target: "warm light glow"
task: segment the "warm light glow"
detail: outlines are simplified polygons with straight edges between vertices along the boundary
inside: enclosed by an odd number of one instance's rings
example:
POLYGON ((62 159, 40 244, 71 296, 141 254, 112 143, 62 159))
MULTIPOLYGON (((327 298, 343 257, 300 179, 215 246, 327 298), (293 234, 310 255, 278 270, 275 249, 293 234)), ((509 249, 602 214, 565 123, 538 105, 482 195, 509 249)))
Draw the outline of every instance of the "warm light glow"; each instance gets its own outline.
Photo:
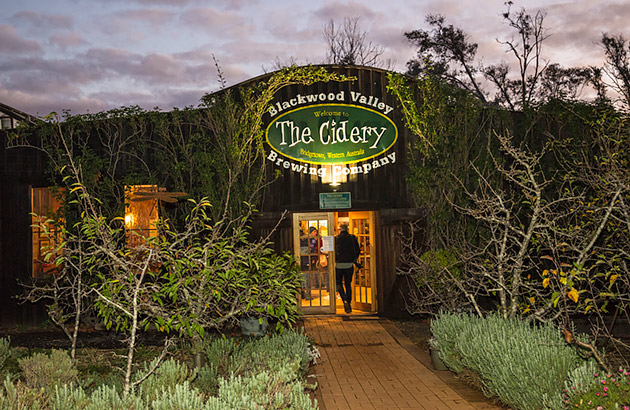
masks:
POLYGON ((32 251, 32 275, 36 278, 41 278, 46 277, 51 274, 59 274, 62 264, 57 264, 57 257, 62 255, 60 228, 65 225, 65 220, 59 216, 59 212, 64 192, 63 190, 55 190, 49 187, 42 188, 31 188, 31 210, 33 213, 31 221, 32 251), (51 220, 56 220, 56 222, 51 222, 51 220))
POLYGON ((131 229, 134 227, 135 223, 135 219, 133 214, 129 213, 128 212, 125 216, 125 228, 127 229, 131 229))
POLYGON ((124 220, 128 243, 133 246, 143 243, 146 239, 157 235, 156 226, 158 218, 158 202, 157 198, 138 195, 138 193, 158 193, 158 188, 154 185, 137 185, 126 187, 125 208, 125 213, 124 220))
POLYGON ((322 184, 328 184, 334 187, 340 186, 342 182, 343 183, 347 182, 348 176, 341 171, 342 167, 338 164, 329 164, 321 166, 326 169, 325 175, 321 179, 322 184))

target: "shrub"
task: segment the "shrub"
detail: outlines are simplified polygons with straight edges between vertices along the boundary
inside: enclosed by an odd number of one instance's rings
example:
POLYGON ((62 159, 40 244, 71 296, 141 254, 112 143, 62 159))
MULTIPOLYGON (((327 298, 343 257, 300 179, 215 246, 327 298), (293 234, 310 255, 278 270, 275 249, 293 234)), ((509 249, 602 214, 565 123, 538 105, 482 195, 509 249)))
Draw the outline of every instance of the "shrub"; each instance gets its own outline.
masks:
POLYGON ((620 367, 617 372, 610 374, 604 374, 600 372, 590 373, 586 384, 581 384, 565 390, 563 397, 566 408, 582 410, 601 409, 601 410, 616 409, 622 409, 626 410, 630 409, 630 372, 620 367))
POLYGON ((11 355, 10 350, 10 337, 5 337, 7 338, 0 338, 0 370, 3 368, 6 361, 10 356, 11 355))
POLYGON ((194 381, 194 386, 198 388, 200 391, 204 392, 209 395, 216 395, 218 391, 218 387, 219 373, 215 364, 211 363, 201 367, 198 371, 197 377, 194 381))
POLYGON ((115 387, 102 385, 97 388, 89 395, 80 387, 74 386, 73 383, 55 387, 55 393, 51 399, 51 410, 58 410, 76 409, 93 410, 130 409, 142 409, 147 408, 141 398, 133 394, 123 397, 115 387))
POLYGON ((38 353, 26 358, 20 359, 18 363, 27 386, 34 389, 45 388, 52 388, 56 385, 62 385, 68 383, 77 381, 78 371, 69 355, 64 351, 53 349, 49 355, 42 353, 38 353))
POLYGON ((291 330, 287 330, 280 334, 275 334, 257 338, 248 339, 240 345, 238 340, 223 337, 214 339, 207 342, 207 346, 203 349, 207 360, 221 376, 227 377, 231 374, 241 375, 261 372, 266 370, 275 371, 281 367, 285 368, 289 365, 294 369, 292 379, 301 376, 306 372, 309 361, 313 354, 309 349, 310 344, 307 336, 302 333, 291 330))
POLYGON ((207 347, 203 349, 206 355, 207 361, 215 366, 218 372, 226 374, 230 371, 230 359, 233 354, 238 348, 234 339, 229 339, 224 336, 206 341, 203 343, 208 343, 207 347))
POLYGON ((184 381, 183 384, 178 384, 171 389, 165 388, 152 403, 152 409, 157 410, 202 410, 206 409, 203 397, 198 393, 196 389, 190 386, 188 381, 184 381))
POLYGON ((51 399, 51 407, 53 410, 74 409, 83 409, 90 403, 89 398, 83 389, 72 384, 65 384, 63 385, 56 385, 54 389, 54 394, 51 399))
POLYGON ((308 348, 309 344, 308 339, 305 335, 294 331, 288 331, 281 334, 277 334, 249 341, 242 345, 240 345, 238 350, 234 352, 231 358, 230 371, 235 374, 252 373, 257 373, 265 371, 275 372, 282 368, 292 368, 291 380, 301 376, 306 372, 309 359, 308 348))
POLYGON ((296 410, 317 410, 317 402, 312 403, 309 395, 305 393, 303 384, 298 381, 288 384, 284 378, 290 371, 282 370, 278 373, 271 373, 266 371, 245 377, 233 376, 229 379, 221 379, 218 397, 219 402, 226 403, 229 409, 257 410, 261 409, 270 410, 280 410, 289 408, 296 410))
MULTIPOLYGON (((147 402, 151 402, 158 397, 161 393, 166 392, 173 391, 176 386, 189 382, 195 378, 197 374, 197 370, 191 370, 186 363, 177 361, 173 359, 168 359, 159 366, 154 373, 144 380, 140 386, 141 395, 147 402)), ((143 372, 138 372, 139 376, 145 375, 148 369, 155 365, 155 360, 146 366, 143 372)))
POLYGON ((561 408, 560 396, 569 375, 586 362, 576 350, 565 342, 559 329, 549 325, 532 325, 517 319, 505 319, 497 315, 481 318, 465 314, 451 314, 441 313, 431 324, 431 330, 439 348, 441 357, 449 368, 458 373, 464 369, 469 369, 479 375, 486 393, 497 396, 501 401, 513 408, 527 410, 541 409, 546 407, 561 408))
MULTIPOLYGON (((13 383, 10 378, 6 379, 4 388, 0 390, 0 409, 9 408, 50 409, 54 410, 77 409, 91 410, 122 409, 229 410, 236 409, 277 410, 290 408, 296 410, 317 410, 317 404, 312 402, 301 379, 308 361, 308 339, 304 334, 286 329, 283 334, 248 339, 242 344, 239 339, 218 338, 208 342, 204 348, 209 362, 199 370, 192 368, 184 362, 171 359, 165 361, 135 389, 124 395, 120 385, 108 385, 98 381, 92 391, 77 384, 77 372, 67 354, 54 350, 48 355, 41 353, 19 360, 26 382, 13 383)), ((156 364, 151 361, 133 376, 136 381, 156 364)))
POLYGON ((0 409, 26 409, 37 410, 46 408, 47 396, 43 389, 31 389, 19 381, 14 384, 11 380, 10 376, 7 376, 3 384, 3 388, 0 388, 0 409))

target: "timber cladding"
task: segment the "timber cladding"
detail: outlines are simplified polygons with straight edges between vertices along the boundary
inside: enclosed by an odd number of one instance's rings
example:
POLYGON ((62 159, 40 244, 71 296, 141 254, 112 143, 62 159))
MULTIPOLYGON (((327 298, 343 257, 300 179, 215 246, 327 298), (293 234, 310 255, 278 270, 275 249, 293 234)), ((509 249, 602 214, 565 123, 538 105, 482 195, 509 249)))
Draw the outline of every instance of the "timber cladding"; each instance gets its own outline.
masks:
MULTIPOLYGON (((387 92, 387 71, 373 68, 359 67, 329 67, 340 73, 356 79, 346 82, 321 82, 308 86, 288 86, 277 93, 272 106, 272 114, 265 117, 265 127, 274 126, 273 120, 287 111, 299 110, 306 98, 310 97, 313 104, 332 104, 328 111, 341 110, 333 104, 341 102, 364 107, 386 115, 394 124, 397 130, 397 141, 381 155, 351 164, 341 164, 337 166, 338 172, 346 168, 351 170, 345 181, 338 186, 333 186, 328 181, 305 167, 299 168, 292 158, 274 154, 273 147, 267 146, 267 180, 272 182, 266 190, 258 221, 254 226, 259 234, 267 233, 277 221, 281 211, 298 212, 319 212, 319 194, 334 192, 350 192, 352 211, 366 210, 375 212, 375 237, 377 294, 378 314, 390 316, 400 316, 405 314, 405 306, 409 283, 407 277, 397 275, 402 236, 410 221, 420 221, 420 225, 424 224, 425 214, 422 210, 415 208, 406 184, 407 150, 412 135, 404 124, 401 111, 393 96, 387 92), (375 160, 380 166, 372 166, 375 160)), ((290 224, 284 221, 273 238, 277 250, 290 250, 293 238, 290 224)), ((320 138, 315 127, 305 140, 320 138)), ((297 134, 305 131, 296 127, 297 134)), ((308 166, 315 169, 317 163, 308 166)))
MULTIPOLYGON (((289 213, 279 225, 272 239, 277 251, 290 251, 294 240, 290 214, 296 212, 320 212, 320 194, 342 192, 351 194, 351 211, 373 211, 376 217, 375 228, 379 314, 398 315, 404 313, 404 297, 406 285, 403 278, 396 275, 401 236, 407 220, 423 220, 424 213, 415 208, 406 184, 407 150, 412 135, 404 124, 400 108, 392 95, 387 92, 388 72, 377 68, 350 66, 324 66, 329 70, 355 78, 344 82, 317 82, 308 86, 299 85, 283 87, 275 96, 269 110, 263 117, 267 141, 265 148, 265 171, 268 184, 263 192, 259 215, 252 223, 253 235, 264 236, 270 232, 285 211, 289 213), (309 128, 301 122, 308 116, 318 116, 316 125, 309 128), (328 145, 325 155, 311 147, 317 143, 328 145), (270 129, 279 139, 271 142, 270 129), (292 144, 295 151, 281 152, 292 144), (333 146, 345 148, 334 151, 333 146)), ((21 291, 17 281, 25 282, 31 278, 32 254, 30 188, 52 185, 44 155, 37 150, 25 148, 7 148, 6 134, 0 132, 0 292, 0 324, 32 323, 45 319, 42 307, 16 303, 15 296, 21 291)), ((142 168, 133 164, 133 158, 124 158, 114 175, 122 181, 130 171, 137 175, 142 168)), ((149 143, 149 149, 135 153, 143 164, 164 159, 151 150, 149 143)), ((159 181, 163 173, 145 177, 155 179, 170 191, 188 190, 186 187, 170 186, 168 180, 159 181)), ((149 128, 141 137, 143 144, 161 137, 149 128)), ((268 74, 235 86, 246 86, 269 78, 268 74)), ((97 143, 91 137, 87 143, 97 143)))

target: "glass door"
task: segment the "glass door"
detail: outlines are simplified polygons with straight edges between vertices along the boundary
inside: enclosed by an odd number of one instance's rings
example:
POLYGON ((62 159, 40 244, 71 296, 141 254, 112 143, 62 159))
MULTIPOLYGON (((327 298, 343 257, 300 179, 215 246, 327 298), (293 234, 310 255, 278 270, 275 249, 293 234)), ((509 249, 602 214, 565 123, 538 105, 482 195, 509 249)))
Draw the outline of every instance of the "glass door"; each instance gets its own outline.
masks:
POLYGON ((303 280, 298 303, 303 313, 334 313, 334 299, 335 291, 333 270, 334 266, 334 247, 332 237, 334 233, 334 213, 295 213, 293 218, 294 255, 300 266, 303 280))
POLYGON ((361 254, 358 260, 359 266, 355 268, 353 280, 352 305, 353 309, 368 312, 376 312, 376 307, 374 301, 375 278, 373 212, 349 212, 350 228, 351 232, 357 237, 361 250, 361 254))

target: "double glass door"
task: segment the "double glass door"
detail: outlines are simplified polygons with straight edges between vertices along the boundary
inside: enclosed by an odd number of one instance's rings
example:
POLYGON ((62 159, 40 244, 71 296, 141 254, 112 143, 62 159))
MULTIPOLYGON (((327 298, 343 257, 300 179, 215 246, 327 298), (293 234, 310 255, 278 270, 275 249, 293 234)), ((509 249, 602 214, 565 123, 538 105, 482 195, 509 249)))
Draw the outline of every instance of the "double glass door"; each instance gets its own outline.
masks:
POLYGON ((299 297, 299 305, 303 313, 307 314, 330 313, 343 313, 343 305, 336 292, 335 279, 334 246, 334 237, 340 233, 340 224, 347 224, 350 232, 357 237, 361 250, 361 254, 354 269, 352 285, 352 303, 353 311, 357 312, 372 313, 376 312, 375 297, 374 231, 373 212, 364 211, 362 212, 339 212, 303 213, 293 214, 293 221, 294 253, 299 264, 302 276, 302 287, 299 297))

